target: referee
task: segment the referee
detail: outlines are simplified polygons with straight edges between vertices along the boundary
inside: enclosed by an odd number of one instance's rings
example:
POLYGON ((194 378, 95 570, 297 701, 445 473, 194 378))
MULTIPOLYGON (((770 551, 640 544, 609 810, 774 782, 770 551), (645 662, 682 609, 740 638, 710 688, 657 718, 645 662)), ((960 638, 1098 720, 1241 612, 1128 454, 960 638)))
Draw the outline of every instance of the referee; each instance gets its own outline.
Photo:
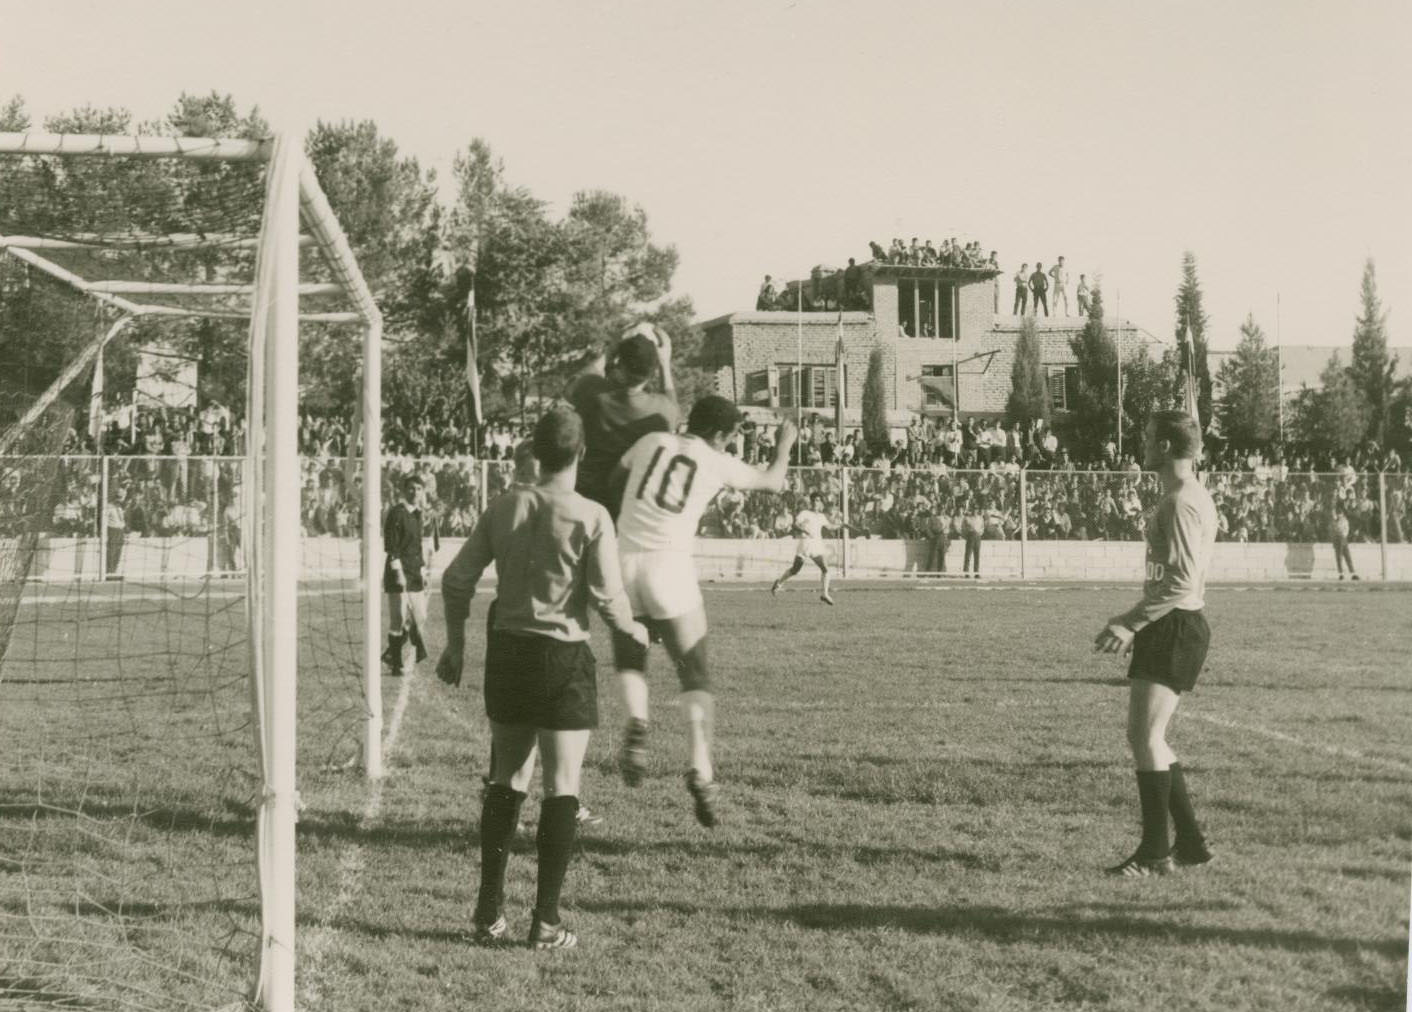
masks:
POLYGON ((1158 471, 1164 494, 1147 526, 1144 595, 1132 609, 1111 619, 1095 639, 1096 651, 1131 655, 1127 736, 1135 762, 1142 823, 1141 843, 1131 857, 1106 871, 1112 876, 1135 877, 1170 874, 1176 867, 1205 864, 1212 856, 1198 826, 1181 767, 1165 738, 1183 692, 1193 689, 1207 654, 1210 632, 1203 612, 1205 583, 1217 533, 1217 514, 1212 498, 1193 471, 1201 448, 1197 422, 1183 411, 1157 411, 1150 419, 1143 434, 1147 468, 1158 471), (1175 825, 1175 843, 1169 839, 1169 825, 1175 825))
POLYGON ((465 625, 478 578, 494 562, 499 582, 485 656, 484 697, 492 734, 492 771, 482 799, 480 888, 473 918, 476 942, 494 945, 507 935, 502 901, 509 848, 533 770, 536 744, 543 759, 543 797, 537 831, 538 881, 528 941, 534 949, 573 948, 578 937, 560 921, 559 901, 576 834, 580 772, 592 729, 598 725, 595 659, 589 647, 588 614, 590 602, 611 628, 647 645, 647 630, 634 619, 624 592, 613 524, 605 508, 574 492, 583 444, 583 423, 574 411, 560 407, 542 417, 534 430, 533 451, 541 469, 537 485, 516 487, 492 501, 442 578, 448 642, 436 670, 442 681, 459 686, 463 669, 465 625))

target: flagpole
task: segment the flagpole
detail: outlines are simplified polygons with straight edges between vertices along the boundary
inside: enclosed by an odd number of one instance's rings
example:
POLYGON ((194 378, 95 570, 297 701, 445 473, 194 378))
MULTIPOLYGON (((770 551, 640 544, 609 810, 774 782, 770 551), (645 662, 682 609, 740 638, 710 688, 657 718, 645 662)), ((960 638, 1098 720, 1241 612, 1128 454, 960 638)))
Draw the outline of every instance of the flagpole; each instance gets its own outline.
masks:
POLYGON ((1280 294, 1277 290, 1276 297, 1276 340, 1277 380, 1278 430, 1280 443, 1283 444, 1284 440, 1283 382, 1282 375, 1282 346, 1280 322, 1281 317, 1280 308, 1280 294))
POLYGON ((1123 417, 1122 342, 1123 335, 1121 311, 1121 295, 1120 290, 1115 289, 1115 319, 1117 327, 1117 429, 1117 457, 1120 461, 1122 457, 1123 433, 1122 427, 1123 417))
MULTIPOLYGON (((794 381, 794 387, 796 415, 796 428, 802 433, 802 404, 803 384, 802 369, 803 347, 803 332, 802 301, 803 281, 799 281, 797 292, 797 354, 796 371, 794 381)), ((802 464, 803 460, 802 452, 798 460, 802 464)))

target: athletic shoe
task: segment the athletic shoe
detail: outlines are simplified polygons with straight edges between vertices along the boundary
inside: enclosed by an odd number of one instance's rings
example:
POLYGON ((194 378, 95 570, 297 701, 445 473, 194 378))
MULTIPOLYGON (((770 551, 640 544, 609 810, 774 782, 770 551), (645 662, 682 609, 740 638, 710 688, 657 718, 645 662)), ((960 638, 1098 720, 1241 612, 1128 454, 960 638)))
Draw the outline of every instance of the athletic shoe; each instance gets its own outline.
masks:
POLYGON ((1354 582, 1360 582, 1360 577, 1356 574, 1352 574, 1350 579, 1354 582))
POLYGON ((474 924, 473 943, 482 946, 491 946, 502 944, 506 939, 508 928, 506 920, 503 916, 499 916, 492 924, 474 924))
POLYGON ((576 816, 576 821, 579 827, 594 826, 600 824, 604 821, 602 816, 592 812, 588 806, 580 804, 576 816))
POLYGON ((1208 846, 1203 840, 1194 844, 1188 844, 1180 842, 1175 843, 1172 849, 1172 859, 1177 867, 1190 867, 1203 865, 1212 861, 1213 855, 1208 846))
POLYGON ((530 948, 538 951, 560 949, 570 949, 576 947, 578 940, 577 935, 562 924, 543 924, 537 915, 533 917, 527 943, 530 948))
POLYGON ((835 602, 831 595, 827 594, 821 594, 820 600, 824 603, 831 606, 835 605, 835 602))
POLYGON ((646 756, 647 726, 646 722, 636 718, 630 718, 624 734, 624 739, 619 754, 619 770, 625 784, 630 787, 635 787, 640 784, 646 772, 646 756))
POLYGON ((775 581, 772 585, 770 591, 773 596, 777 596, 780 589, 780 585, 779 581, 775 581))
POLYGON ((1104 870, 1106 875, 1118 877, 1144 877, 1166 875, 1174 873, 1176 868, 1173 858, 1169 856, 1155 859, 1145 859, 1135 854, 1122 863, 1104 870))
POLYGON ((719 787, 716 781, 706 782, 702 780, 699 772, 693 769, 686 774, 686 786, 693 799, 695 816, 700 825, 709 828, 714 827, 717 823, 716 806, 719 795, 719 787))

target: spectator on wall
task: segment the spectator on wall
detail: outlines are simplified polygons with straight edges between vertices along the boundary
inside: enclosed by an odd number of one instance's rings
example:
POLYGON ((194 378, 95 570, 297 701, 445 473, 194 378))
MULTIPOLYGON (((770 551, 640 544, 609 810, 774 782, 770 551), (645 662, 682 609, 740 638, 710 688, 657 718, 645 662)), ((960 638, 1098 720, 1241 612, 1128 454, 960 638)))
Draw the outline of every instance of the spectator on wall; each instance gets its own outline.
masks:
POLYGON ((1029 283, 1028 263, 1021 265, 1014 277, 1014 297, 1012 311, 1012 315, 1021 316, 1025 314, 1027 307, 1029 283))
POLYGON ((1087 317, 1090 312, 1090 289, 1085 275, 1081 274, 1079 280, 1076 291, 1076 298, 1078 311, 1081 316, 1087 317))
POLYGON ((757 311, 765 311, 775 308, 776 294, 771 275, 766 274, 759 290, 755 307, 757 311))
POLYGON ((1063 305, 1063 315, 1069 316, 1069 308, 1067 290, 1068 274, 1065 265, 1065 257, 1061 255, 1054 266, 1049 270, 1049 275, 1053 282, 1052 288, 1054 297, 1054 306, 1057 313, 1061 305, 1063 305))
POLYGON ((1042 262, 1037 262, 1035 271, 1031 274, 1028 283, 1032 298, 1031 314, 1037 316, 1042 304, 1046 318, 1049 314, 1049 310, 1047 298, 1048 280, 1043 269, 1042 262))

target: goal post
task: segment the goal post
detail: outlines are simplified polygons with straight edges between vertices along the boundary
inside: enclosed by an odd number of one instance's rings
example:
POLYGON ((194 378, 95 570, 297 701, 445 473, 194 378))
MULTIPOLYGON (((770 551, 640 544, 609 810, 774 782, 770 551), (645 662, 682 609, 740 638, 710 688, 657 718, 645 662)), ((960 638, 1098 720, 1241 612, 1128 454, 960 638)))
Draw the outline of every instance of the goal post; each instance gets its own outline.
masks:
MULTIPOLYGON (((259 779, 254 834, 259 896, 259 952, 250 987, 260 1005, 271 1012, 292 1012, 295 1006, 295 868, 300 710, 301 562, 306 552, 300 519, 306 476, 300 456, 299 349, 301 323, 358 327, 362 358, 358 415, 363 443, 346 451, 359 457, 362 504, 357 656, 362 700, 360 747, 363 771, 369 779, 383 776, 381 678, 381 315, 345 235, 295 134, 265 140, 0 134, 0 260, 12 260, 107 313, 101 332, 83 345, 15 425, 0 435, 2 458, 123 333, 154 321, 212 320, 249 321, 246 421, 239 528, 244 558, 250 709, 259 779), (68 218, 38 198, 26 221, 26 178, 5 189, 7 169, 39 161, 68 167, 95 159, 189 160, 219 175, 224 163, 260 167, 264 184, 257 235, 235 229, 144 230, 129 223, 106 232, 85 206, 68 218), (254 275, 197 270, 179 278, 108 277, 107 267, 131 266, 133 257, 199 256, 234 252, 254 260, 254 275), (301 278, 302 250, 319 264, 321 277, 301 278), (305 310, 301 297, 318 303, 305 310)), ((97 491, 101 556, 109 491, 106 460, 97 491)), ((209 522, 214 553, 218 508, 213 505, 209 522)), ((238 195, 251 200, 260 196, 248 187, 238 195)), ((100 978, 90 973, 73 977, 90 983, 100 978)))

